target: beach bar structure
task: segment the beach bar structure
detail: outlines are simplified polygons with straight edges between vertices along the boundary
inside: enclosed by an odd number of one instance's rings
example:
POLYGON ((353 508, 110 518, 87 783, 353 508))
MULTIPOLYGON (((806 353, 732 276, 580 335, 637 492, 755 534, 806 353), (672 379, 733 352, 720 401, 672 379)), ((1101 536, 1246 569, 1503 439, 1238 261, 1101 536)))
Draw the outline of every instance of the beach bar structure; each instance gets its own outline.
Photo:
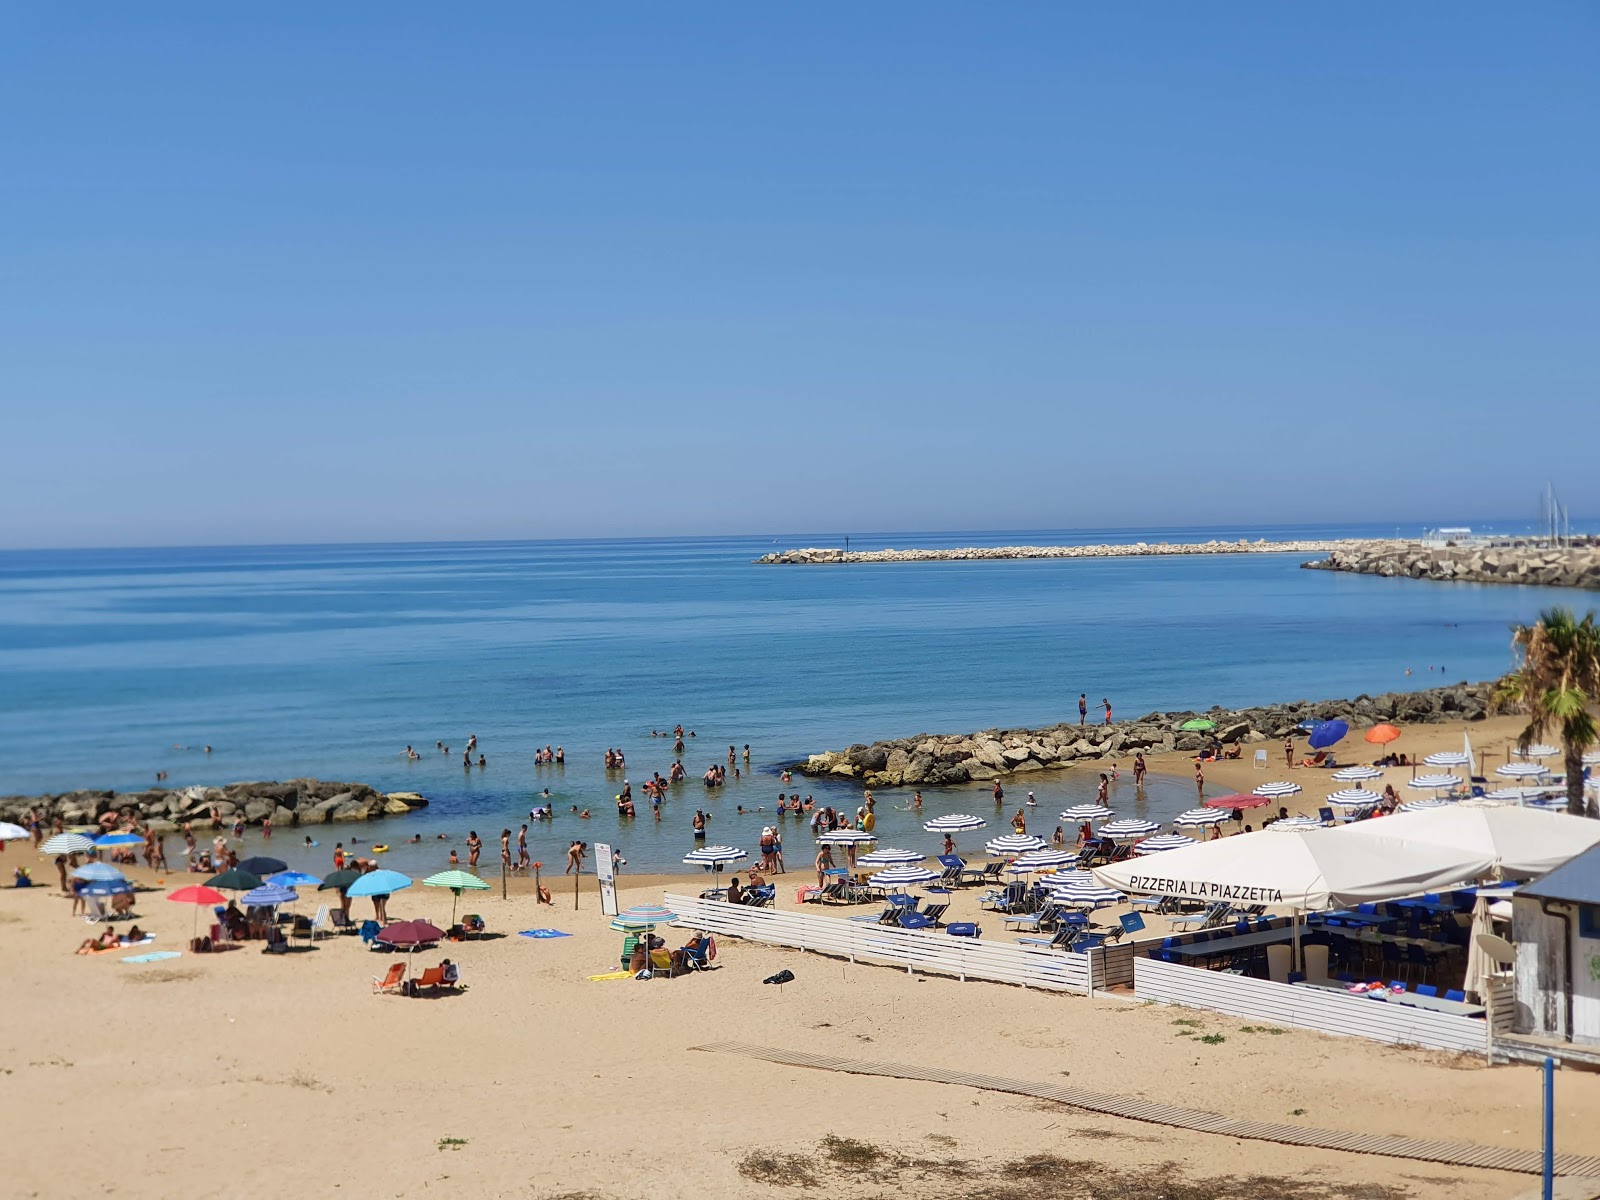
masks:
POLYGON ((1536 1053, 1540 1050, 1600 1065, 1600 848, 1592 848, 1542 878, 1517 890, 1512 899, 1512 938, 1515 945, 1515 1007, 1513 1034, 1536 1053))

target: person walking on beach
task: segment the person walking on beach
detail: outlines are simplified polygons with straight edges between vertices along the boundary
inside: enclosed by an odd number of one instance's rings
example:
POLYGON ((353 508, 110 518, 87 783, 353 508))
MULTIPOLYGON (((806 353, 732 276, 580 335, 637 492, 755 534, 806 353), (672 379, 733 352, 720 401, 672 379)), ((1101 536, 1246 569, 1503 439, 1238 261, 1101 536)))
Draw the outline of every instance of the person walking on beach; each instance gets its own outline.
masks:
POLYGON ((473 868, 477 867, 481 850, 481 842, 475 830, 470 830, 467 842, 467 846, 469 854, 469 866, 473 868))
POLYGON ((575 840, 570 844, 567 856, 567 864, 563 874, 577 873, 581 876, 587 844, 581 841, 575 840))
POLYGON ((1284 749, 1286 764, 1287 767, 1293 767, 1294 763, 1294 745, 1292 736, 1286 736, 1284 740, 1284 749))
POLYGON ((152 866, 159 871, 169 871, 169 867, 165 849, 165 836, 160 834, 152 834, 153 840, 153 861, 152 866))
POLYGON ((1080 723, 1080 727, 1086 724, 1087 706, 1086 693, 1080 693, 1079 703, 1080 723))
POLYGON ((508 828, 504 828, 501 837, 502 865, 505 870, 509 871, 512 862, 510 850, 510 838, 511 832, 508 828))

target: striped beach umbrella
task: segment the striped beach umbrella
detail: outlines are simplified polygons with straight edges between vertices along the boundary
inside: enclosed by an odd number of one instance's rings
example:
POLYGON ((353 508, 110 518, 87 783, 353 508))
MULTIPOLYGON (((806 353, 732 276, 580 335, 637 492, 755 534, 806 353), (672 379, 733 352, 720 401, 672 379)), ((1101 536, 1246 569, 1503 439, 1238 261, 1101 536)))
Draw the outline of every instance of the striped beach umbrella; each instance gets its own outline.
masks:
POLYGON ((1228 812, 1224 809, 1215 807, 1201 807, 1187 810, 1173 819, 1174 828, 1211 826, 1220 824, 1230 819, 1228 812))
POLYGON ((1058 903, 1080 907, 1095 907, 1118 903, 1126 898, 1124 893, 1100 883, 1091 872, 1063 872, 1043 879, 1041 883, 1058 903))
POLYGON ((1299 784, 1289 781, 1275 781, 1260 785, 1252 789, 1252 794, 1273 799, 1279 799, 1300 793, 1303 789, 1299 784))
POLYGON ((1347 788, 1331 793, 1327 798, 1330 804, 1342 807, 1368 807, 1376 805, 1381 802, 1383 796, 1363 788, 1347 788))
POLYGON ((1600 751, 1592 751, 1583 754, 1581 760, 1584 765, 1600 765, 1600 751))
POLYGON ((1263 828, 1267 831, 1289 832, 1298 831, 1303 832, 1310 829, 1321 828, 1321 822, 1317 819, 1305 816, 1295 816, 1272 821, 1263 828))
POLYGON ((742 849, 725 845, 716 845, 696 849, 687 854, 682 860, 684 864, 704 867, 720 870, 723 865, 746 858, 748 854, 742 849))
MULTIPOLYGON (((458 869, 450 869, 422 879, 423 886, 449 888, 452 893, 452 909, 450 921, 452 929, 456 923, 456 913, 461 893, 465 890, 487 890, 491 887, 488 882, 466 871, 458 869)), ((267 882, 278 880, 280 876, 271 876, 267 882)))
POLYGON ((1096 832, 1099 837, 1114 841, 1127 841, 1146 837, 1159 832, 1159 825, 1151 821, 1138 818, 1129 818, 1110 822, 1099 826, 1096 832))
POLYGON ((1440 767, 1471 766, 1472 758, 1463 751, 1441 751, 1426 756, 1423 761, 1426 765, 1440 767))
POLYGON ((1196 840, 1180 834, 1172 833, 1170 834, 1159 834, 1146 838, 1135 846, 1133 852, 1137 857, 1198 844, 1196 840))
POLYGON ((1546 787, 1505 787, 1488 792, 1480 799, 1521 803, 1548 795, 1552 789, 1546 787))
POLYGON ((94 841, 85 835, 73 833, 64 833, 53 836, 45 841, 39 848, 41 854, 50 855, 62 855, 87 853, 95 849, 94 841))
POLYGON ((1383 774, 1382 770, 1375 767, 1364 765, 1355 765, 1348 767, 1342 768, 1332 773, 1331 777, 1334 781, 1344 783, 1354 783, 1370 781, 1381 778, 1383 774))
POLYGON ((1462 782, 1458 775, 1441 773, 1418 776, 1406 782, 1408 787, 1419 790, 1440 790, 1454 788, 1462 782))
POLYGON ((857 866, 874 868, 914 864, 924 861, 927 856, 916 852, 892 848, 882 848, 860 856, 856 861, 857 866))
POLYGON ((987 824, 984 819, 966 814, 951 814, 935 818, 923 824, 926 832, 939 833, 967 831, 982 828, 987 824))
POLYGON ((124 881, 125 877, 122 871, 111 865, 98 862, 89 862, 75 869, 71 873, 72 878, 88 881, 124 881))
POLYGON ((1515 749, 1514 753, 1523 758, 1533 758, 1552 757, 1561 753, 1560 748, 1544 743, 1540 743, 1529 746, 1526 750, 1515 749))
POLYGON ((1542 764, 1527 762, 1515 762, 1503 765, 1495 769, 1495 775, 1507 778, 1527 778, 1549 773, 1547 768, 1542 764))
POLYGON ((610 923, 610 929, 621 932, 637 932, 651 930, 660 925, 669 924, 679 918, 677 913, 657 903, 633 906, 620 912, 610 923))
POLYGON ((927 868, 909 865, 893 866, 877 872, 869 877, 869 883, 874 887, 887 889, 927 883, 939 878, 941 874, 927 868))
POLYGON ((1060 813, 1060 819, 1069 822, 1095 821, 1114 816, 1113 810, 1097 803, 1086 803, 1069 807, 1060 813))
POLYGON ((273 884, 263 883, 262 885, 243 894, 239 902, 246 907, 275 907, 282 904, 295 902, 299 896, 291 889, 273 884))
POLYGON ((1434 797, 1408 801, 1400 805, 1397 811, 1402 812, 1408 812, 1421 811, 1450 806, 1453 802, 1445 798, 1434 797))
POLYGON ((1011 864, 1012 872, 1019 873, 1053 870, 1076 860, 1077 855, 1050 848, 1041 848, 1026 852, 1018 856, 1011 864))
POLYGON ((816 839, 819 844, 834 845, 860 845, 878 841, 875 833, 854 829, 840 829, 819 834, 816 839))
POLYGON ((986 845, 986 851, 992 855, 1007 857, 1033 850, 1043 849, 1048 845, 1046 841, 1034 835, 1014 833, 993 838, 986 845))

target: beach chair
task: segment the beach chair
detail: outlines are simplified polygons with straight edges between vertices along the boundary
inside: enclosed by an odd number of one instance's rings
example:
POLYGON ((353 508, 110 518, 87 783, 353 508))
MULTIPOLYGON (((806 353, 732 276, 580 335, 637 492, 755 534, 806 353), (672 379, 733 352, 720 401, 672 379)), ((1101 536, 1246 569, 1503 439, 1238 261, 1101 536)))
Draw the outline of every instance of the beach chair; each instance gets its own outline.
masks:
POLYGON ((1001 875, 1005 865, 1004 861, 996 861, 979 868, 968 867, 964 869, 961 876, 962 882, 981 885, 1001 882, 1001 875))
POLYGON ((936 928, 936 922, 921 913, 914 910, 907 909, 901 911, 898 916, 898 924, 900 928, 911 930, 924 930, 936 928))
POLYGON ((936 926, 942 926, 942 919, 944 914, 950 906, 948 902, 938 902, 925 904, 920 910, 920 915, 926 918, 936 926))
POLYGON ((423 988, 427 988, 435 990, 444 984, 444 970, 442 966, 427 967, 420 976, 413 979, 409 988, 410 994, 415 995, 423 988))
POLYGON ((955 937, 976 938, 981 937, 982 931, 977 924, 970 922, 954 922, 946 927, 946 933, 950 936, 955 937))
POLYGON ((373 993, 389 993, 398 991, 407 965, 403 961, 392 963, 383 977, 372 977, 373 993))
POLYGON ((711 939, 703 931, 697 934, 701 944, 692 948, 686 944, 682 949, 685 967, 690 972, 711 970, 711 939))
POLYGON ((1211 929, 1212 924, 1219 914, 1225 916, 1228 906, 1224 904, 1212 904, 1199 911, 1174 915, 1169 918, 1170 924, 1187 929, 1211 929))
POLYGON ((1058 920, 1060 909, 1053 901, 1048 901, 1035 912, 1027 914, 1010 914, 1005 916, 1004 924, 1007 929, 1016 932, 1032 932, 1053 926, 1058 920))
POLYGON ((323 937, 330 936, 329 908, 325 905, 318 907, 314 915, 308 923, 307 936, 314 941, 319 935, 323 937))
POLYGON ((940 855, 937 859, 943 869, 938 883, 946 888, 960 886, 962 873, 966 870, 966 863, 957 855, 940 855))
POLYGON ((353 933, 357 931, 357 923, 352 920, 347 912, 341 907, 332 909, 329 914, 333 929, 341 933, 353 933))
POLYGON ((1253 767, 1257 770, 1266 770, 1268 763, 1266 750, 1258 748, 1254 753, 1253 760, 1253 767))
POLYGON ((486 925, 480 914, 463 914, 460 923, 465 937, 480 937, 486 932, 486 925))
POLYGON ((1063 923, 1059 929, 1049 938, 1026 937, 1016 939, 1017 944, 1065 951, 1083 932, 1083 926, 1063 923))

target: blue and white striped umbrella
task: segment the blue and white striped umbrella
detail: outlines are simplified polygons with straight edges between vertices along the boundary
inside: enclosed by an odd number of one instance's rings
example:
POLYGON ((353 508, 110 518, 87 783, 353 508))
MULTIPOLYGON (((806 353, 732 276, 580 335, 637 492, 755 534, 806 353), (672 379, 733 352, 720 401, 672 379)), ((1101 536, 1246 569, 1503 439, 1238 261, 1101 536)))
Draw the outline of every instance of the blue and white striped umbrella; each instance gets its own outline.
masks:
POLYGON ((40 853, 46 855, 65 855, 77 853, 86 853, 95 849, 94 841, 85 835, 74 833, 65 833, 55 835, 45 841, 39 848, 40 853))
POLYGON ((1160 834, 1146 838, 1135 846, 1133 852, 1137 857, 1198 844, 1196 840, 1180 834, 1160 834))
POLYGON ((1069 807, 1060 813, 1060 819, 1067 822, 1095 821, 1114 816, 1113 810, 1097 803, 1085 803, 1069 807))
POLYGON ((125 879, 100 879, 87 882, 80 890, 82 894, 92 896, 106 896, 132 893, 133 885, 125 879))
POLYGON ((298 896, 294 891, 288 888, 272 884, 265 884, 244 893, 239 902, 246 907, 269 907, 298 901, 298 896))
POLYGON ((90 862, 78 867, 71 872, 71 877, 87 881, 125 881, 125 877, 122 871, 108 864, 97 862, 90 862))
POLYGON ((913 865, 901 865, 887 868, 870 876, 868 881, 872 886, 880 888, 892 888, 931 882, 939 878, 941 874, 926 868, 913 865))
POLYGON ((1400 805, 1398 811, 1403 813, 1408 812, 1420 811, 1451 806, 1454 802, 1442 797, 1433 797, 1409 801, 1400 805))
POLYGON ((1376 805, 1382 801, 1382 795, 1363 788, 1347 788, 1331 793, 1327 798, 1330 804, 1342 807, 1367 807, 1376 805))
POLYGON ((1523 758, 1532 758, 1551 757, 1561 754, 1561 750, 1553 745, 1539 743, 1530 746, 1527 750, 1515 749, 1514 753, 1523 758))
POLYGON ((1232 814, 1222 808, 1200 807, 1184 811, 1174 818, 1173 823, 1175 827, 1201 827, 1217 825, 1232 818, 1232 814))
POLYGON ((1260 785, 1252 789, 1252 794, 1269 798, 1277 799, 1297 794, 1303 790, 1300 784, 1289 781, 1276 781, 1260 785))
POLYGON ((1600 765, 1600 751, 1591 751, 1583 754, 1581 760, 1583 765, 1600 765))
POLYGON ((1011 864, 1012 872, 1020 874, 1054 869, 1076 860, 1077 855, 1050 848, 1041 848, 1026 852, 1018 856, 1011 864))
POLYGON ((1452 774, 1440 774, 1421 775, 1407 781, 1407 787, 1419 790, 1440 790, 1454 788, 1462 782, 1459 776, 1452 774))
POLYGON ((875 833, 854 829, 842 829, 819 834, 816 840, 819 844, 836 845, 859 845, 878 841, 875 833))
POLYGON ((1471 766, 1472 760, 1464 751, 1440 751, 1426 756, 1423 760, 1424 764, 1437 767, 1471 766))
POLYGON ((748 854, 742 849, 725 845, 714 845, 693 850, 681 860, 686 864, 704 867, 719 868, 723 865, 746 858, 748 854))
POLYGON ((1146 837, 1159 832, 1159 825, 1151 821, 1138 818, 1129 818, 1110 822, 1099 826, 1096 832, 1099 837, 1115 841, 1127 841, 1146 837))
POLYGON ((1548 768, 1542 764, 1527 762, 1516 762, 1506 764, 1495 769, 1495 775, 1507 778, 1528 778, 1548 773, 1548 768))
POLYGON ((266 877, 264 883, 273 884, 287 888, 295 888, 305 886, 316 887, 322 882, 320 878, 303 872, 292 870, 286 870, 266 877))
POLYGON ((914 864, 924 861, 927 856, 916 852, 892 848, 883 848, 860 856, 856 861, 856 866, 872 868, 914 864))
POLYGON ((1352 783, 1369 781, 1381 778, 1383 774, 1382 770, 1371 766, 1361 765, 1348 766, 1332 773, 1331 777, 1334 781, 1344 783, 1352 783))
POLYGON ((93 839, 96 847, 104 848, 144 844, 145 838, 137 833, 125 831, 118 831, 97 836, 93 839))
POLYGON ((1126 898, 1124 893, 1100 883, 1090 872, 1066 872, 1044 878, 1041 882, 1057 902, 1068 905, 1094 907, 1118 903, 1126 898))
POLYGON ((1045 840, 1033 835, 1012 833, 991 839, 986 845, 986 850, 993 856, 1010 856, 1023 853, 1030 850, 1044 849, 1048 844, 1045 840))
POLYGON ((1275 820, 1263 827, 1267 831, 1290 832, 1298 831, 1303 832, 1310 829, 1320 828, 1322 823, 1314 818, 1303 816, 1296 816, 1275 820))
POLYGON ((935 833, 958 832, 982 828, 987 824, 984 819, 966 814, 950 814, 932 819, 924 824, 925 831, 935 833))
POLYGON ((1551 789, 1547 787, 1504 787, 1487 793, 1481 799, 1522 803, 1526 801, 1543 797, 1549 794, 1551 789))

